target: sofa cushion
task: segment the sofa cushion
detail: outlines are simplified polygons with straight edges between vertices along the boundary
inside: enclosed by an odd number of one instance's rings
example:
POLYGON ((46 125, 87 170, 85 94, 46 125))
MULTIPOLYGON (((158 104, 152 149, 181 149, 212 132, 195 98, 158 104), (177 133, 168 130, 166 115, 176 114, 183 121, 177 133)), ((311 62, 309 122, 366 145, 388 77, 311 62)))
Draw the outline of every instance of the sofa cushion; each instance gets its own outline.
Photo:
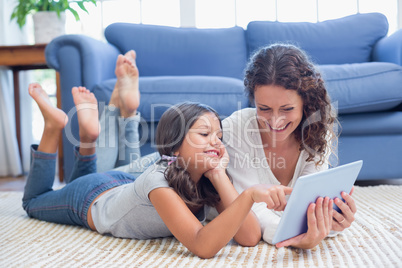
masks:
POLYGON ((358 180, 368 180, 391 179, 401 178, 402 169, 401 168, 400 153, 402 150, 402 135, 383 135, 379 136, 369 135, 361 135, 359 136, 341 136, 339 139, 339 148, 338 150, 339 164, 346 164, 358 160, 363 160, 363 167, 359 175, 358 180))
POLYGON ((398 65, 390 63, 371 62, 369 63, 334 65, 322 65, 318 67, 320 70, 325 81, 327 89, 332 101, 337 106, 339 114, 381 111, 392 109, 402 102, 402 67, 398 65))
POLYGON ((360 114, 348 114, 342 115, 338 118, 342 127, 341 130, 341 134, 344 136, 366 136, 389 135, 402 135, 402 111, 391 111, 389 112, 368 113, 360 114))
POLYGON ((243 28, 237 27, 221 29, 211 29, 179 28, 164 26, 149 25, 125 23, 116 23, 108 26, 105 30, 105 36, 108 42, 114 45, 123 53, 133 49, 137 52, 137 64, 142 76, 196 75, 226 76, 241 79, 243 75, 243 71, 247 58, 247 50, 245 38, 245 34, 243 28))
POLYGON ((370 13, 366 14, 358 14, 332 20, 315 23, 303 22, 291 23, 260 21, 250 22, 247 27, 246 36, 250 54, 263 46, 278 42, 288 43, 296 45, 305 50, 317 64, 337 64, 366 62, 371 60, 372 49, 375 43, 386 35, 388 31, 388 23, 386 17, 379 13, 370 13))
MULTIPOLYGON (((139 82, 141 97, 140 106, 138 110, 145 121, 150 122, 158 122, 163 112, 171 106, 180 102, 187 101, 201 102, 214 108, 220 115, 222 119, 230 115, 237 110, 246 107, 248 103, 244 93, 244 86, 242 81, 238 79, 223 77, 191 76, 162 76, 160 77, 140 77, 139 82)), ((92 89, 99 102, 108 103, 116 81, 116 79, 112 79, 103 82, 92 89)))

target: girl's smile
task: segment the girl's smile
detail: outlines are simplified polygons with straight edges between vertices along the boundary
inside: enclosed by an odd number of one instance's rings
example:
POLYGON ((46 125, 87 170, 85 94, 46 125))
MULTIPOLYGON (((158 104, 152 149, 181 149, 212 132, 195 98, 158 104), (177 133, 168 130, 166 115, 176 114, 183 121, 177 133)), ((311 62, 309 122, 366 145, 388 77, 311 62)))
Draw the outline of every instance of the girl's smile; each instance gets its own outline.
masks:
POLYGON ((192 179, 196 181, 207 171, 215 168, 218 164, 224 150, 221 139, 222 137, 222 131, 219 118, 218 119, 214 113, 205 113, 197 119, 186 135, 181 146, 176 154, 184 161, 187 170, 191 175, 192 179))
POLYGON ((216 150, 212 150, 204 152, 210 157, 219 157, 220 153, 220 151, 216 150))

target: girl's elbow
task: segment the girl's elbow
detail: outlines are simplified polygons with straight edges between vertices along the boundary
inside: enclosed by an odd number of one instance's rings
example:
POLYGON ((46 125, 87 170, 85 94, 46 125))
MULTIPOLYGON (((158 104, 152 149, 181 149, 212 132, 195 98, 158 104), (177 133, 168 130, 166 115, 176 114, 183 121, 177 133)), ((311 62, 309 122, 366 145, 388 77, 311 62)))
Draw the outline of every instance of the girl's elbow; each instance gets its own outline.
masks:
POLYGON ((195 250, 191 252, 200 258, 203 259, 208 259, 212 258, 216 255, 218 251, 216 252, 211 251, 211 250, 206 249, 203 249, 199 250, 195 250))
POLYGON ((235 241, 238 243, 242 246, 245 247, 253 247, 257 245, 261 240, 261 236, 253 235, 255 236, 247 236, 247 238, 240 241, 235 241))
POLYGON ((212 258, 217 254, 209 255, 202 255, 204 254, 198 255, 196 254, 199 258, 204 259, 208 259, 212 258))
POLYGON ((259 225, 253 230, 249 230, 248 232, 244 233, 238 233, 234 238, 236 242, 242 246, 247 247, 253 247, 257 245, 261 240, 262 236, 260 227, 259 225))

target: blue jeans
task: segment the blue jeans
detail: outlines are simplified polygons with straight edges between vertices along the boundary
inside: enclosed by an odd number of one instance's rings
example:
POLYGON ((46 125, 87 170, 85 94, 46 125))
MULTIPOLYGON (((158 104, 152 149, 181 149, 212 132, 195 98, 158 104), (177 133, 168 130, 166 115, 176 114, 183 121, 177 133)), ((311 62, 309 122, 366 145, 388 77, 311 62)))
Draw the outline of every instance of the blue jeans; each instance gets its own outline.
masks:
POLYGON ((117 170, 129 173, 137 178, 148 167, 160 159, 160 155, 156 152, 145 156, 141 156, 140 149, 141 142, 140 144, 138 129, 140 122, 140 114, 127 118, 120 117, 120 110, 113 106, 105 106, 100 116, 100 121, 101 131, 98 138, 96 150, 97 158, 97 172, 104 172, 112 170, 117 170))
POLYGON ((87 221, 87 213, 90 205, 97 196, 107 190, 117 186, 132 182, 151 165, 160 159, 159 153, 155 153, 142 157, 140 156, 138 128, 140 116, 125 118, 120 117, 120 110, 113 107, 106 107, 100 118, 101 132, 98 140, 97 155, 84 156, 80 155, 77 148, 74 149, 74 164, 71 177, 65 179, 67 184, 62 189, 53 191, 52 187, 54 180, 57 154, 49 154, 37 151, 37 146, 31 146, 31 165, 23 197, 23 207, 29 216, 44 221, 89 227, 87 221), (95 173, 99 170, 103 173, 95 173))
POLYGON ((40 220, 63 224, 83 226, 89 228, 87 217, 88 210, 93 200, 100 194, 107 190, 117 186, 133 182, 136 178, 132 175, 124 172, 116 171, 111 171, 103 173, 96 173, 96 155, 84 156, 80 155, 75 147, 75 163, 70 181, 62 188, 58 190, 53 190, 52 188, 55 176, 55 170, 57 154, 50 154, 37 151, 37 145, 31 146, 31 164, 24 192, 23 201, 23 207, 29 216, 40 220))

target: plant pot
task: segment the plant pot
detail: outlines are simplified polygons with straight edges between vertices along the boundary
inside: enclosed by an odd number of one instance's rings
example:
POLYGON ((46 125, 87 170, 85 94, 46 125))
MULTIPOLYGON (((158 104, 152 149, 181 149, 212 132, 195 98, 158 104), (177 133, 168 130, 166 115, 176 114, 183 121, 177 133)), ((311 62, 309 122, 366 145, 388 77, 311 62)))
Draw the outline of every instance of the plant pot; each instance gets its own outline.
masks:
POLYGON ((41 11, 37 12, 33 15, 34 29, 34 33, 35 43, 38 44, 49 43, 53 39, 58 36, 65 34, 65 13, 61 12, 59 17, 55 11, 41 11))

